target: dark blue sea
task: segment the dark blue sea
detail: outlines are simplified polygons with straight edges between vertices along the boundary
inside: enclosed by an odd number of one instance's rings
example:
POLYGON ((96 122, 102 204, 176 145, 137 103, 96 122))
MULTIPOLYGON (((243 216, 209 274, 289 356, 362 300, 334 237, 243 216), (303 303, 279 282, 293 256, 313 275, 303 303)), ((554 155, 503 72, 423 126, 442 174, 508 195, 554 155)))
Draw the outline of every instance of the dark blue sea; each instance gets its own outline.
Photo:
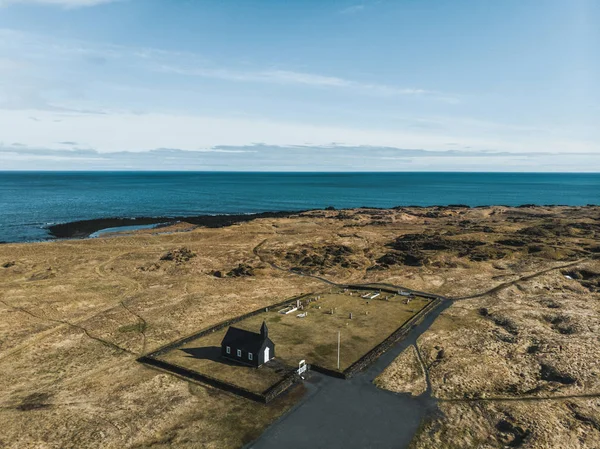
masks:
POLYGON ((415 205, 425 206, 434 205, 465 204, 470 206, 540 204, 584 205, 600 203, 600 174, 456 173, 276 173, 154 172, 0 172, 0 241, 12 242, 42 240, 50 237, 45 227, 51 224, 106 217, 183 216, 301 210, 327 207, 346 208, 363 206, 384 207, 415 205))

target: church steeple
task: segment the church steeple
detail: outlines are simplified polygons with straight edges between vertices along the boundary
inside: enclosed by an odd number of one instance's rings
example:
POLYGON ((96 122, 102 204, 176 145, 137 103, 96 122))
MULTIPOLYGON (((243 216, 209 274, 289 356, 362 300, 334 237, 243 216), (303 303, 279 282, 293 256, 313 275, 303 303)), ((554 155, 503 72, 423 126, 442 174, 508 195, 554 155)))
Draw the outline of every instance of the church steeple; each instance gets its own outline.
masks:
POLYGON ((268 338, 268 328, 265 321, 264 320, 260 330, 261 335, 264 339, 268 338))

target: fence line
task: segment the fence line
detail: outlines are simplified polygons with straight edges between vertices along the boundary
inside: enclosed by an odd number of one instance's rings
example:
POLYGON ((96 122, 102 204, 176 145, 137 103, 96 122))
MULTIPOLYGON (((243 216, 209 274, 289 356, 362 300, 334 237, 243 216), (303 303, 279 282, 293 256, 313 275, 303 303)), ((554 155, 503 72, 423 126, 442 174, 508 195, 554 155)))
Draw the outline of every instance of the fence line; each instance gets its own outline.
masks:
MULTIPOLYGON (((258 393, 246 389, 211 377, 163 360, 157 359, 158 356, 192 341, 248 318, 264 312, 266 308, 274 308, 286 306, 306 297, 313 296, 314 292, 294 297, 281 302, 260 308, 248 313, 222 322, 198 332, 165 345, 148 354, 137 359, 138 362, 169 372, 186 379, 206 384, 258 402, 267 403, 274 399, 287 390, 301 379, 294 370, 290 370, 284 378, 262 392, 258 393)), ((344 379, 348 379, 372 363, 401 339, 433 309, 442 301, 443 297, 437 295, 423 294, 417 294, 433 300, 426 305, 414 316, 397 329, 385 339, 342 372, 311 364, 308 369, 333 377, 344 379)), ((378 288, 366 284, 361 285, 342 285, 338 287, 366 290, 373 290, 378 288)), ((391 284, 389 289, 381 287, 380 291, 397 292, 397 288, 393 290, 391 284)))

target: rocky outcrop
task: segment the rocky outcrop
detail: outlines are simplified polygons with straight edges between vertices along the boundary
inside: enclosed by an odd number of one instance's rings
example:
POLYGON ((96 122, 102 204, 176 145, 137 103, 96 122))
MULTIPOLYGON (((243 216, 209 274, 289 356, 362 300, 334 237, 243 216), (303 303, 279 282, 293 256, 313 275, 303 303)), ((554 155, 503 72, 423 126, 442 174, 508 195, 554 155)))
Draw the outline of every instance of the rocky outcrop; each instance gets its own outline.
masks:
POLYGON ((182 248, 171 250, 164 254, 160 259, 162 261, 172 261, 177 264, 181 264, 189 261, 191 258, 196 257, 196 254, 188 248, 182 247, 182 248))
POLYGON ((320 247, 306 247, 298 251, 291 251, 286 253, 285 258, 292 267, 292 269, 309 272, 322 272, 324 269, 336 267, 347 268, 358 268, 359 264, 351 258, 354 252, 350 247, 343 245, 325 245, 320 247))
MULTIPOLYGON (((228 278, 229 277, 246 277, 255 276, 254 269, 253 267, 247 264, 240 263, 236 268, 234 268, 227 273, 228 278)), ((221 276, 216 276, 219 277, 221 276)))

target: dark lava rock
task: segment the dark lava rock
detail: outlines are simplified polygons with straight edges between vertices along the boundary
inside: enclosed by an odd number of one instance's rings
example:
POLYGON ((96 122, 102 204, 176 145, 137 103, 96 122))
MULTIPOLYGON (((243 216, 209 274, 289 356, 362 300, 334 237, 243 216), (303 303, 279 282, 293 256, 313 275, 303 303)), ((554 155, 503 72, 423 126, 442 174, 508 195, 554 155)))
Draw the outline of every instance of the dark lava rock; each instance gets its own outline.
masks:
POLYGON ((584 287, 593 292, 600 292, 600 273, 598 273, 583 269, 584 270, 575 270, 563 272, 564 275, 567 275, 576 280, 584 287))
POLYGON ((387 246, 399 251, 410 251, 433 250, 445 250, 449 249, 454 245, 450 241, 439 236, 430 236, 422 234, 407 234, 397 238, 394 242, 389 243, 387 246))
POLYGON ((343 268, 358 268, 358 264, 349 258, 354 252, 350 247, 343 245, 328 245, 321 247, 314 247, 304 248, 300 251, 288 252, 285 257, 292 265, 302 271, 320 271, 326 268, 330 268, 336 266, 340 266, 343 268))
POLYGON ((530 435, 531 431, 525 429, 512 423, 506 419, 502 419, 496 424, 496 428, 500 434, 497 436, 500 442, 509 447, 517 447, 521 446, 524 442, 530 435))
POLYGON ((429 261, 427 257, 421 254, 417 253, 412 253, 395 252, 391 253, 388 253, 376 260, 378 264, 386 268, 395 265, 422 266, 429 261))
POLYGON ((595 278, 600 277, 600 274, 587 270, 571 270, 573 271, 568 271, 563 273, 563 274, 568 275, 574 279, 579 280, 590 280, 595 278))
POLYGON ((518 247, 522 247, 528 244, 528 242, 524 240, 520 239, 505 239, 501 240, 498 240, 497 243, 505 246, 518 247))
POLYGON ((240 263, 237 267, 228 272, 227 275, 229 277, 244 277, 255 276, 254 269, 254 268, 249 265, 240 263))
POLYGON ((439 350, 438 351, 436 356, 436 360, 441 360, 444 358, 445 354, 445 352, 443 348, 440 348, 436 346, 435 349, 439 350))
POLYGON ((495 324, 503 328, 508 332, 513 335, 518 335, 518 328, 515 323, 511 320, 505 317, 499 316, 490 316, 490 317, 495 324))
POLYGON ((540 366, 540 376, 542 380, 552 382, 557 382, 566 385, 570 385, 575 383, 576 379, 569 375, 560 372, 554 367, 550 365, 542 363, 540 366))
POLYGON ((561 308, 561 305, 552 299, 542 299, 539 303, 545 307, 552 309, 557 309, 561 308))
POLYGON ((278 212, 265 212, 256 214, 222 215, 212 215, 168 217, 148 217, 126 218, 106 218, 64 223, 53 225, 48 228, 51 235, 57 238, 84 238, 97 231, 108 228, 135 225, 158 224, 165 223, 184 222, 209 228, 219 228, 247 222, 263 218, 283 218, 297 215, 302 212, 297 211, 293 212, 280 211, 278 212))
POLYGON ((569 335, 576 334, 578 331, 576 327, 571 325, 558 325, 560 326, 556 326, 555 330, 561 334, 565 335, 569 335))
POLYGON ((9 268, 15 265, 17 263, 14 261, 10 261, 5 263, 1 266, 4 268, 9 268))
POLYGON ((352 219, 353 217, 352 215, 347 212, 341 211, 343 212, 338 212, 338 214, 333 217, 336 219, 341 220, 345 220, 352 219))
POLYGON ((545 247, 542 245, 529 245, 527 249, 528 253, 531 254, 539 253, 543 251, 544 251, 545 247))
POLYGON ((410 254, 418 258, 422 259, 423 257, 419 255, 421 251, 453 251, 458 252, 461 257, 468 255, 476 248, 486 244, 482 242, 469 240, 454 240, 445 238, 438 235, 416 234, 407 234, 396 238, 396 240, 387 244, 386 246, 405 253, 410 254))
POLYGON ((467 252, 463 252, 459 253, 459 256, 462 257, 468 256, 469 260, 476 262, 479 262, 491 260, 497 260, 502 259, 506 257, 507 253, 493 246, 485 246, 476 248, 467 252))
POLYGON ((521 235, 527 235, 533 237, 542 237, 546 238, 555 237, 576 237, 584 235, 590 237, 594 237, 596 233, 600 233, 600 224, 595 224, 583 222, 571 222, 565 223, 558 221, 549 221, 536 226, 532 226, 521 229, 517 233, 521 235))
POLYGON ((216 270, 211 273, 214 277, 221 278, 223 277, 223 273, 221 271, 217 270, 216 270))
POLYGON ((547 315, 543 317, 547 322, 551 324, 552 329, 560 333, 565 335, 569 335, 577 333, 577 329, 573 322, 572 318, 567 316, 561 315, 547 315))
POLYGON ((178 264, 180 264, 188 261, 197 255, 189 249, 184 247, 178 249, 172 250, 163 255, 160 259, 162 261, 173 261, 178 264))

